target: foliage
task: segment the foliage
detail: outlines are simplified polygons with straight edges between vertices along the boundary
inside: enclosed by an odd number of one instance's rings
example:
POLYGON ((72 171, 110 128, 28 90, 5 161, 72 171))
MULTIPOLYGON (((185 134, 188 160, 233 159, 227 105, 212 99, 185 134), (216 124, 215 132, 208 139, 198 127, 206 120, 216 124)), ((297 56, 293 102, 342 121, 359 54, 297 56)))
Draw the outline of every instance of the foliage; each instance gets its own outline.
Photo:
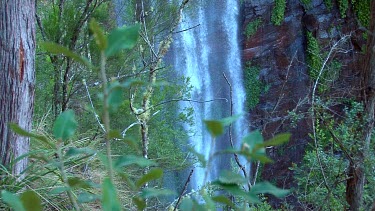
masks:
POLYGON ((330 10, 334 7, 333 6, 332 0, 324 0, 324 2, 328 10, 330 10))
POLYGON ((311 4, 311 0, 300 0, 300 1, 303 5, 306 11, 307 10, 308 10, 312 8, 311 4))
POLYGON ((275 4, 273 8, 272 13, 271 20, 274 25, 278 26, 282 23, 284 19, 284 15, 286 7, 286 0, 275 0, 275 4))
MULTIPOLYGON (((317 109, 319 117, 316 122, 316 135, 318 146, 310 146, 305 155, 302 164, 298 167, 294 167, 295 173, 298 183, 298 196, 300 200, 323 210, 330 209, 341 210, 348 206, 345 198, 346 184, 346 172, 350 162, 351 156, 359 152, 357 141, 361 138, 359 132, 365 123, 362 115, 363 111, 363 106, 355 102, 350 102, 344 109, 344 117, 338 121, 336 117, 330 114, 323 109, 327 106, 321 101, 317 102, 321 102, 317 109), (316 158, 319 154, 320 161, 316 158)), ((374 180, 373 173, 367 172, 369 184, 365 189, 365 197, 370 199, 366 201, 365 210, 371 206, 374 190, 371 186, 374 180)), ((374 151, 371 151, 371 156, 367 159, 374 160, 374 151)), ((369 169, 373 169, 373 164, 368 163, 369 169)))
MULTIPOLYGON (((0 186, 2 190, 1 199, 6 204, 0 204, 1 209, 12 208, 16 210, 40 210, 44 208, 58 210, 91 210, 98 206, 105 210, 137 209, 142 210, 149 206, 151 201, 159 202, 160 196, 173 195, 173 191, 162 189, 158 185, 162 179, 164 170, 182 168, 191 163, 182 164, 182 160, 188 158, 187 153, 180 152, 187 138, 182 126, 184 122, 192 124, 192 110, 188 108, 178 114, 176 104, 167 104, 168 99, 182 99, 188 96, 191 88, 188 84, 188 80, 171 85, 160 80, 155 80, 151 85, 145 80, 148 76, 143 74, 144 55, 151 52, 142 50, 147 43, 138 40, 140 28, 138 24, 118 28, 106 33, 103 28, 111 28, 109 23, 103 26, 94 20, 84 24, 78 34, 71 34, 82 19, 76 8, 84 9, 84 1, 67 1, 62 11, 54 0, 51 4, 41 1, 48 9, 41 13, 47 40, 39 46, 47 53, 39 58, 41 62, 40 67, 47 67, 49 72, 58 78, 49 78, 48 74, 41 74, 42 80, 38 92, 45 92, 44 88, 54 89, 64 69, 71 64, 74 68, 70 73, 75 80, 69 82, 63 81, 71 96, 74 92, 79 101, 84 101, 86 93, 77 85, 76 80, 82 79, 90 101, 90 108, 66 110, 51 120, 45 119, 48 106, 41 96, 37 103, 46 107, 39 110, 40 126, 38 132, 25 131, 16 125, 11 125, 15 133, 32 138, 34 149, 27 154, 15 159, 9 166, 0 166, 0 186), (144 91, 150 87, 158 94, 151 97, 152 106, 149 111, 151 115, 148 123, 150 127, 151 152, 149 157, 140 156, 139 143, 132 139, 139 139, 139 131, 132 130, 132 126, 143 113, 129 115, 129 100, 125 99, 126 93, 135 93, 134 89, 144 91), (31 163, 21 176, 10 175, 12 164, 27 156, 31 163), (116 67, 120 63, 131 71, 125 74, 137 77, 112 77, 109 81, 107 77, 120 72, 116 67), (73 47, 71 43, 74 38, 79 45, 73 47), (97 82, 97 72, 101 77, 101 81, 97 82), (140 51, 132 54, 134 48, 140 51)), ((244 207, 261 202, 258 195, 271 194, 282 198, 290 192, 280 189, 267 182, 256 183, 251 189, 243 188, 248 184, 241 174, 223 171, 219 178, 211 183, 207 189, 200 189, 200 199, 191 199, 185 196, 180 210, 193 210, 197 207, 208 209, 215 207, 244 207), (231 202, 229 194, 238 199, 238 205, 231 202), (202 198, 206 203, 197 202, 202 198), (228 195, 222 195, 224 190, 228 195)), ((210 155, 237 153, 252 161, 272 162, 265 154, 265 147, 280 145, 289 140, 290 134, 279 135, 266 142, 257 130, 244 138, 241 149, 231 149, 210 155)), ((239 116, 234 116, 219 120, 206 120, 213 138, 223 134, 224 128, 232 124, 239 116)), ((160 32, 162 19, 173 22, 173 16, 166 12, 147 23, 151 34, 161 33, 154 36, 156 40, 163 36, 167 30, 160 32)), ((101 10, 108 9, 108 4, 101 4, 105 8, 89 7, 93 16, 104 17, 101 10)), ((151 16, 154 11, 163 9, 161 6, 147 11, 151 16)), ((136 99, 144 99, 144 96, 135 96, 136 99)), ((51 100, 55 97, 46 94, 51 100)), ((166 78, 169 73, 161 76, 166 78)), ((211 156, 206 162, 210 162, 211 156)))
POLYGON ((246 95, 247 97, 246 102, 249 109, 253 109, 259 102, 260 95, 264 92, 266 87, 264 83, 259 79, 260 68, 256 66, 254 66, 250 63, 247 63, 244 72, 244 79, 246 95))
POLYGON ((346 17, 346 13, 349 7, 349 0, 338 0, 339 9, 341 17, 341 18, 345 18, 346 17))
POLYGON ((353 6, 359 21, 364 27, 368 27, 370 23, 370 8, 371 0, 352 0, 352 4, 353 6))
POLYGON ((336 60, 329 60, 330 62, 325 65, 322 71, 323 65, 324 59, 323 59, 326 53, 322 52, 317 39, 313 36, 311 32, 307 32, 306 37, 307 35, 307 62, 309 70, 309 75, 312 80, 315 81, 317 80, 321 70, 322 72, 319 79, 320 83, 318 89, 320 93, 324 92, 329 90, 330 86, 338 77, 339 73, 341 69, 341 63, 336 60))
POLYGON ((261 18, 258 18, 253 21, 249 22, 246 26, 244 33, 246 35, 247 39, 248 39, 254 35, 261 26, 263 21, 262 20, 261 18))

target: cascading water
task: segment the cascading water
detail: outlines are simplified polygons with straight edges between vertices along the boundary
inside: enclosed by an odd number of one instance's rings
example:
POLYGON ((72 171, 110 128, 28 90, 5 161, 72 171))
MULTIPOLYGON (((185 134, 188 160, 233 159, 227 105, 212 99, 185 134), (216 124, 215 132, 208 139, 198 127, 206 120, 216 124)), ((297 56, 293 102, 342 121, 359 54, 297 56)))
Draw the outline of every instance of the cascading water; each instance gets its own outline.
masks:
MULTIPOLYGON (((202 101, 206 101, 206 103, 187 102, 180 102, 181 109, 187 106, 193 107, 195 124, 193 129, 186 126, 186 130, 190 130, 195 131, 191 134, 190 143, 197 152, 204 155, 207 161, 211 150, 215 151, 230 148, 229 136, 227 134, 215 140, 215 148, 211 144, 211 138, 203 123, 203 119, 218 119, 230 116, 230 94, 229 87, 223 75, 224 72, 232 86, 233 94, 233 110, 234 114, 242 113, 244 109, 245 93, 242 78, 241 59, 238 36, 238 25, 239 5, 238 0, 213 0, 200 4, 199 9, 194 9, 194 14, 189 13, 184 15, 180 28, 181 32, 175 35, 170 61, 178 73, 189 78, 193 87, 192 94, 192 99, 202 101)), ((215 179, 221 170, 230 168, 230 156, 217 156, 212 162, 207 177, 207 181, 215 179)), ((233 140, 238 148, 241 139, 246 132, 248 125, 245 120, 245 117, 242 117, 233 124, 233 140)), ((196 166, 190 185, 192 189, 197 189, 203 186, 205 174, 205 169, 196 166)))

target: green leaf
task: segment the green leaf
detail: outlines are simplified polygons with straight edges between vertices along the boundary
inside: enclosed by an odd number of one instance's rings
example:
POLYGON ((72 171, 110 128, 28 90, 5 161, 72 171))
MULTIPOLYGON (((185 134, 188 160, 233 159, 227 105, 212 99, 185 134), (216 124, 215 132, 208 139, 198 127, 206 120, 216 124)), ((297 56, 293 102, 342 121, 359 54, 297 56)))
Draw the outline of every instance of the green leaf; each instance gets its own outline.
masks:
POLYGON ((108 46, 105 52, 105 56, 109 57, 115 54, 124 49, 130 49, 134 47, 136 43, 139 36, 139 31, 140 25, 133 25, 135 26, 124 27, 118 28, 112 31, 108 36, 108 46))
POLYGON ((93 66, 86 58, 84 58, 77 54, 71 51, 67 48, 65 47, 52 42, 41 42, 40 44, 41 48, 52 54, 62 54, 73 59, 74 60, 90 68, 94 67, 93 66))
POLYGON ((228 126, 234 122, 242 116, 242 114, 238 114, 236 115, 224 118, 218 121, 222 122, 223 126, 228 126))
POLYGON ((273 160, 267 157, 265 153, 255 153, 248 151, 242 150, 230 149, 226 149, 228 150, 223 150, 218 153, 226 153, 224 154, 232 153, 230 154, 235 153, 235 154, 244 156, 248 159, 246 160, 257 160, 261 162, 262 163, 272 163, 273 161, 273 160))
POLYGON ((134 164, 139 166, 141 167, 145 167, 153 165, 153 166, 157 164, 155 162, 145 158, 139 156, 131 155, 126 155, 120 157, 115 161, 114 166, 116 169, 120 170, 121 167, 132 165, 134 164))
POLYGON ((82 188, 86 189, 91 187, 89 183, 86 181, 78 177, 72 177, 68 178, 68 183, 71 188, 82 188))
POLYGON ((205 206, 206 210, 215 210, 215 204, 213 200, 212 200, 210 196, 205 189, 202 189, 201 192, 201 194, 206 203, 205 202, 205 206))
POLYGON ((14 123, 10 123, 10 127, 16 134, 27 137, 32 138, 34 138, 41 141, 46 144, 52 147, 54 147, 54 144, 50 142, 48 138, 44 136, 28 132, 24 130, 16 124, 14 123))
POLYGON ((139 197, 133 197, 132 201, 133 199, 133 201, 136 205, 138 209, 139 210, 141 211, 145 209, 146 208, 146 204, 145 200, 139 197))
POLYGON ((228 197, 221 195, 217 196, 212 197, 212 200, 218 203, 224 204, 233 208, 235 208, 235 206, 231 200, 228 197))
POLYGON ((20 200, 21 200, 24 207, 26 211, 41 211, 42 209, 42 204, 41 200, 37 194, 33 191, 29 190, 20 195, 20 200))
POLYGON ((183 199, 180 205, 180 210, 183 211, 207 211, 207 208, 203 205, 199 204, 196 200, 193 200, 189 198, 184 198, 186 199, 183 199))
POLYGON ((260 161, 262 163, 273 163, 273 160, 268 157, 264 154, 259 154, 253 153, 250 155, 250 159, 251 158, 254 160, 260 161))
POLYGON ((95 150, 88 148, 76 148, 72 147, 68 149, 65 155, 68 157, 70 157, 84 154, 85 155, 93 155, 97 152, 95 150))
POLYGON ((224 170, 220 172, 220 175, 218 179, 221 183, 226 184, 242 184, 246 183, 246 179, 241 175, 240 175, 228 170, 224 170))
POLYGON ((251 188, 250 193, 253 194, 259 194, 268 193, 273 195, 279 198, 282 197, 286 196, 289 192, 289 190, 280 189, 268 182, 259 182, 261 183, 257 183, 251 188))
POLYGON ((290 139, 291 134, 289 133, 282 133, 284 134, 279 134, 274 137, 271 139, 255 146, 254 151, 258 151, 256 150, 263 148, 270 146, 277 146, 285 143, 289 141, 290 139))
POLYGON ((90 22, 89 27, 90 25, 90 29, 93 33, 95 38, 96 43, 101 51, 104 51, 107 47, 107 40, 106 36, 105 36, 103 31, 99 25, 95 20, 96 19, 92 19, 90 22))
POLYGON ((109 178, 105 178, 102 185, 102 209, 105 211, 119 211, 121 210, 121 206, 119 200, 117 196, 117 192, 114 186, 110 180, 109 178))
POLYGON ((7 191, 3 190, 1 192, 1 197, 3 201, 16 211, 26 211, 26 210, 23 205, 21 200, 20 199, 17 195, 7 191))
POLYGON ((148 182, 152 180, 155 180, 161 178, 163 174, 163 170, 159 168, 155 168, 151 170, 146 174, 144 175, 136 182, 136 186, 139 188, 148 182))
POLYGON ((95 201, 101 198, 98 195, 86 192, 85 192, 78 194, 77 201, 80 203, 87 203, 95 201))
POLYGON ((69 110, 65 111, 59 115, 54 124, 53 131, 54 135, 56 139, 61 139, 64 141, 68 140, 74 133, 77 126, 77 123, 75 119, 74 113, 72 110, 69 110))
POLYGON ((141 196, 144 198, 149 198, 161 196, 174 195, 175 195, 175 192, 171 191, 172 190, 163 189, 147 188, 146 188, 142 190, 141 196))
POLYGON ((183 199, 180 205, 180 210, 185 211, 192 211, 194 206, 193 200, 187 197, 183 199))
POLYGON ((68 187, 63 186, 61 187, 57 187, 51 190, 50 193, 50 194, 55 195, 63 193, 71 189, 68 187))
POLYGON ((108 138, 111 139, 122 139, 122 137, 119 131, 117 130, 110 130, 108 134, 108 138))
POLYGON ((115 112, 118 108, 123 102, 124 101, 124 97, 123 90, 119 83, 119 82, 115 81, 117 82, 112 82, 109 86, 109 91, 108 100, 107 102, 109 106, 109 108, 111 112, 115 112))
POLYGON ((247 201, 251 203, 259 203, 261 202, 257 195, 253 193, 249 193, 245 191, 237 185, 235 184, 224 184, 217 181, 215 181, 211 184, 218 186, 224 190, 225 190, 231 194, 236 197, 241 197, 245 199, 247 201))
POLYGON ((221 121, 213 120, 204 120, 204 122, 206 126, 212 137, 216 137, 223 134, 224 132, 224 126, 222 122, 221 121))
POLYGON ((242 149, 253 153, 259 153, 263 154, 265 153, 265 149, 263 148, 258 148, 255 152, 254 148, 255 149, 257 144, 262 144, 264 140, 262 134, 257 130, 253 132, 252 132, 248 135, 244 137, 242 141, 243 143, 242 145, 242 149))

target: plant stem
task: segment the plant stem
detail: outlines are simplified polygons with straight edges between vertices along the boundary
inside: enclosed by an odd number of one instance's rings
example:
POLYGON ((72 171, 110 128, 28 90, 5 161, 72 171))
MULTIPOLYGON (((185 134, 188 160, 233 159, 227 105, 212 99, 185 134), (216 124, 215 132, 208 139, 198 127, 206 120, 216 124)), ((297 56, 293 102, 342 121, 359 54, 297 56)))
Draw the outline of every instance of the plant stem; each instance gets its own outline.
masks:
POLYGON ((62 142, 58 144, 57 149, 57 154, 59 162, 59 166, 62 179, 64 183, 69 189, 67 190, 67 194, 71 203, 73 203, 73 205, 76 211, 80 211, 79 205, 78 204, 71 189, 70 190, 70 185, 69 185, 67 176, 65 172, 64 163, 62 156, 62 149, 61 145, 63 144, 62 142))
POLYGON ((103 119, 105 132, 105 136, 106 150, 108 162, 108 175, 113 185, 113 170, 111 154, 111 150, 110 141, 108 136, 110 129, 109 109, 108 100, 108 94, 109 96, 108 90, 108 86, 106 74, 105 70, 106 62, 106 57, 104 53, 102 50, 101 55, 101 59, 100 70, 103 83, 103 119))

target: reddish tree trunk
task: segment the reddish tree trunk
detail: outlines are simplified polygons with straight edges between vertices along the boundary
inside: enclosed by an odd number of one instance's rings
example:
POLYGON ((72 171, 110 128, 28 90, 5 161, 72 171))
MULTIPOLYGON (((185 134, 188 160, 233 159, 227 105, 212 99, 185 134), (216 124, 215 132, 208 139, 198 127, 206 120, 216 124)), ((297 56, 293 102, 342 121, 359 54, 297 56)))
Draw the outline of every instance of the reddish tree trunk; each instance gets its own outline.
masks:
MULTIPOLYGON (((34 91, 35 75, 34 77, 35 41, 35 0, 1 0, 0 3, 0 159, 2 165, 8 165, 12 159, 16 158, 29 151, 29 139, 15 134, 9 129, 9 123, 15 123, 24 129, 29 131, 31 128, 33 109, 34 91)), ((18 175, 24 170, 27 164, 27 160, 23 159, 13 166, 12 172, 18 175)))
POLYGON ((346 195, 346 199, 350 207, 349 209, 355 211, 360 209, 362 205, 363 199, 363 194, 365 182, 365 164, 364 162, 369 152, 369 148, 371 140, 372 132, 374 128, 374 120, 375 98, 375 26, 375 1, 371 1, 371 19, 368 36, 367 47, 367 51, 365 59, 363 65, 363 97, 362 101, 364 105, 365 111, 364 111, 367 118, 367 122, 363 130, 363 138, 361 144, 357 153, 354 157, 354 163, 350 164, 348 173, 349 179, 347 180, 346 195))

